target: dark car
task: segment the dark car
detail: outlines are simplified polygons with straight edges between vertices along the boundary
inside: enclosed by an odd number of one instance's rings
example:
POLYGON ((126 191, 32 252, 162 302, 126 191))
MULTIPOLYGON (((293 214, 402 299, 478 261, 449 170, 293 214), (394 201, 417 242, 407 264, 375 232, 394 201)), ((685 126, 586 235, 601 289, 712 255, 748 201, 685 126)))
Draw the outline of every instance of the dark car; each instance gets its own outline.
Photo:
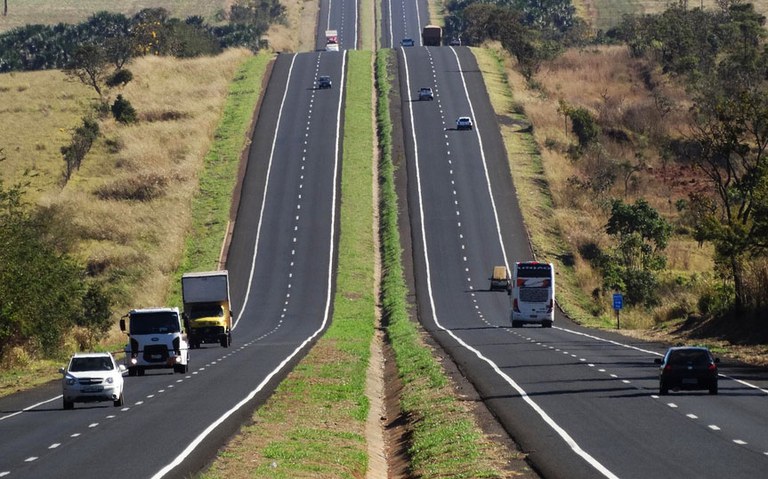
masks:
POLYGON ((428 87, 424 87, 420 88, 418 96, 420 101, 424 100, 431 101, 435 98, 434 97, 432 89, 428 87))
POLYGON ((414 40, 411 38, 403 38, 400 43, 401 43, 401 46, 406 47, 413 47, 415 44, 414 40))
POLYGON ((461 46, 461 40, 458 38, 454 37, 449 41, 449 45, 452 46, 461 46))
POLYGON ((332 86, 331 80, 330 76, 319 76, 317 82, 317 87, 318 89, 322 89, 331 88, 332 86))
POLYGON ((708 390, 710 394, 718 394, 718 358, 714 358, 708 349, 704 347, 673 347, 668 350, 663 359, 655 358, 655 364, 660 364, 659 389, 660 395, 666 395, 670 390, 708 390))

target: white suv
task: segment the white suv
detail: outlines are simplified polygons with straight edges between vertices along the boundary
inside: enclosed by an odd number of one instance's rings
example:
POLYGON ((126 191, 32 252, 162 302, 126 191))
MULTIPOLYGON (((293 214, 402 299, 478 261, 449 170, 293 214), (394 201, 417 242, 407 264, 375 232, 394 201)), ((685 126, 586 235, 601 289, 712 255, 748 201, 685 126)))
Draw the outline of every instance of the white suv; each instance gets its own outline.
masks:
POLYGON ((74 409, 74 402, 89 402, 112 401, 115 408, 124 405, 124 384, 123 373, 128 369, 123 365, 118 365, 110 353, 79 353, 72 356, 67 367, 59 370, 64 376, 63 381, 63 409, 74 409))

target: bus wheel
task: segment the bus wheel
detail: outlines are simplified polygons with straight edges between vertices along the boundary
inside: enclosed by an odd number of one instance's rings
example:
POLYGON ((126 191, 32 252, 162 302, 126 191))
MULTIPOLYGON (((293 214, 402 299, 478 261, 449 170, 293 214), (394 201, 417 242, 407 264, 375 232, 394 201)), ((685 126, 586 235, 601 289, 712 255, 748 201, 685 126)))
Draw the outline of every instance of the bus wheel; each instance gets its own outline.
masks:
POLYGON ((553 323, 551 322, 553 321, 545 321, 542 323, 542 327, 547 328, 551 328, 553 323))

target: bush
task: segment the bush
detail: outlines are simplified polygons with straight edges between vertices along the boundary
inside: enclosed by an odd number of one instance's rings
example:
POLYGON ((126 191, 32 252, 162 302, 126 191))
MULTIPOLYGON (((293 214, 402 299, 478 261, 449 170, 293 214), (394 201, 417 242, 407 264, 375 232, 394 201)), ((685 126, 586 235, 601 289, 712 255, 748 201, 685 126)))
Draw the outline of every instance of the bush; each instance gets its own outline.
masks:
POLYGON ((121 95, 118 95, 117 98, 111 108, 112 113, 116 121, 126 124, 135 123, 137 120, 137 115, 135 110, 132 106, 130 102, 121 95))
POLYGON ((106 79, 106 85, 112 88, 119 86, 124 86, 128 84, 133 79, 133 75, 131 71, 126 69, 120 69, 116 71, 106 79))

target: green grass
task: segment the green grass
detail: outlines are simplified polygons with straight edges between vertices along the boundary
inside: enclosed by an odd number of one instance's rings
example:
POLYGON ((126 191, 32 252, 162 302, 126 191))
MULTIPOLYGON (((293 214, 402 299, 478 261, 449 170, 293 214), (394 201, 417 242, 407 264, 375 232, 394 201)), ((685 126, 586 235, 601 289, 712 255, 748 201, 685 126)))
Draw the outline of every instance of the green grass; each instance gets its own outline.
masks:
POLYGON ((193 15, 201 16, 211 23, 216 22, 216 14, 229 2, 225 0, 155 0, 148 2, 141 0, 122 0, 118 1, 110 0, 8 0, 8 15, 0 18, 0 32, 6 31, 28 24, 49 24, 66 23, 75 24, 83 21, 93 14, 100 11, 107 11, 131 16, 145 8, 164 8, 169 11, 171 17, 184 19, 193 15))

